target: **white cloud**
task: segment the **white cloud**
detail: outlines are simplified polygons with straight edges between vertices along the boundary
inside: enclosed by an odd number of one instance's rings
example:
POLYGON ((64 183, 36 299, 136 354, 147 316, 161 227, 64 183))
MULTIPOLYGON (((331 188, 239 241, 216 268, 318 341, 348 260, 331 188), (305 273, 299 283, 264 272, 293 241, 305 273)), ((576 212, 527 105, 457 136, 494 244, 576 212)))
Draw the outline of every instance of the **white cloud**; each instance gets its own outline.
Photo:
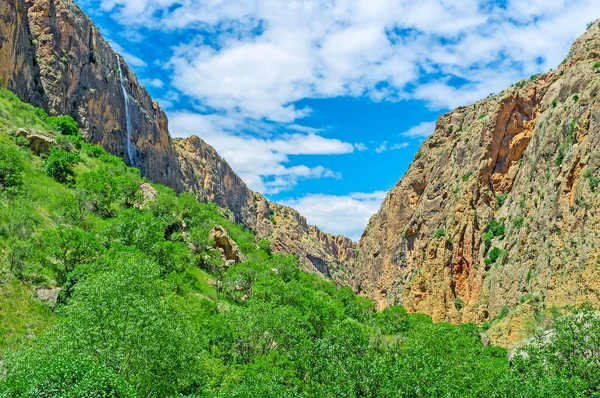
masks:
POLYGON ((406 142, 398 143, 391 145, 393 146, 388 146, 388 143, 389 142, 385 141, 379 145, 375 150, 378 154, 388 151, 392 151, 402 149, 407 147, 410 145, 406 142))
MULTIPOLYGON (((217 150, 248 185, 252 189, 262 193, 273 194, 292 189, 300 179, 329 178, 341 179, 341 174, 322 166, 310 167, 303 165, 287 166, 291 155, 338 155, 352 153, 355 145, 337 139, 325 138, 314 133, 288 133, 280 134, 275 137, 258 137, 254 135, 242 135, 234 133, 248 122, 242 118, 236 118, 214 115, 204 115, 187 112, 173 112, 169 114, 171 134, 176 137, 186 137, 194 134, 200 136, 217 150)), ((262 124, 259 128, 266 130, 270 126, 262 124)))
POLYGON ((355 149, 360 152, 363 152, 368 150, 368 147, 363 143, 355 143, 354 146, 355 149))
POLYGON ((400 134, 401 136, 409 138, 425 138, 432 134, 435 130, 436 122, 423 122, 419 124, 400 134))
POLYGON ((153 78, 155 79, 144 79, 141 81, 143 85, 148 86, 155 88, 160 88, 164 87, 164 82, 161 80, 157 78, 153 78))
POLYGON ((392 150, 397 150, 406 148, 410 145, 406 142, 402 142, 402 143, 395 144, 389 149, 392 150))
POLYGON ((293 1, 261 0, 85 0, 110 13, 130 32, 137 27, 161 30, 164 34, 185 29, 201 28, 212 33, 211 44, 194 35, 176 49, 169 65, 173 70, 173 83, 177 89, 217 111, 239 113, 245 117, 290 123, 310 113, 310 109, 298 108, 296 102, 302 99, 368 95, 373 100, 416 98, 428 102, 432 108, 446 108, 471 102, 503 88, 508 84, 528 75, 555 67, 565 55, 572 40, 580 34, 591 17, 600 15, 600 2, 593 0, 533 0, 527 3, 511 0, 501 7, 488 0, 424 0, 420 1, 378 0, 332 1, 327 0, 293 1), (449 76, 465 79, 465 84, 457 88, 449 84, 449 76))
POLYGON ((281 203, 291 207, 297 210, 306 217, 309 223, 317 226, 324 231, 349 237, 354 240, 358 241, 371 216, 377 212, 380 207, 382 202, 387 192, 379 191, 371 193, 352 193, 348 195, 341 196, 318 194, 310 194, 300 198, 286 200, 281 203))
POLYGON ((386 141, 382 143, 375 149, 375 152, 379 153, 383 153, 383 152, 387 151, 387 141, 386 141))

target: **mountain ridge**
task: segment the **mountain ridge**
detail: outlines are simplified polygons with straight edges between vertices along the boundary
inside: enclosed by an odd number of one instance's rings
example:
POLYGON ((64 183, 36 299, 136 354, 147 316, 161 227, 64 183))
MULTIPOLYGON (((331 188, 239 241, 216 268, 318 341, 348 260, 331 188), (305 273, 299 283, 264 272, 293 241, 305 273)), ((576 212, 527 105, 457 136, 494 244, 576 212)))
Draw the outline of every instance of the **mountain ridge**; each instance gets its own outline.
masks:
MULTIPOLYGON (((182 157, 169 133, 167 116, 139 82, 125 61, 115 53, 90 19, 73 0, 11 0, 0 5, 0 72, 1 86, 9 89, 26 102, 42 108, 52 115, 68 114, 77 121, 86 141, 101 145, 109 152, 120 157, 128 164, 139 168, 142 174, 154 182, 165 185, 179 193, 189 190, 196 193, 200 201, 214 199, 220 206, 229 206, 236 220, 263 237, 276 239, 273 249, 300 256, 305 270, 329 276, 346 263, 345 258, 353 257, 353 242, 324 233, 314 227, 308 228, 307 221, 294 212, 271 204, 271 212, 281 210, 281 216, 291 217, 281 224, 287 226, 274 235, 269 218, 269 202, 262 203, 260 224, 256 223, 256 212, 248 212, 253 200, 248 200, 249 190, 220 156, 221 167, 212 171, 223 171, 222 177, 194 174, 201 170, 181 161, 182 157), (208 188, 203 183, 207 178, 211 180, 210 188, 213 192, 201 192, 198 187, 208 188), (225 176, 237 182, 233 185, 224 180, 225 176), (238 192, 228 192, 235 184, 238 192), (352 255, 337 256, 352 251, 352 255)), ((200 145, 194 148, 209 157, 204 161, 216 161, 215 152, 200 145)))

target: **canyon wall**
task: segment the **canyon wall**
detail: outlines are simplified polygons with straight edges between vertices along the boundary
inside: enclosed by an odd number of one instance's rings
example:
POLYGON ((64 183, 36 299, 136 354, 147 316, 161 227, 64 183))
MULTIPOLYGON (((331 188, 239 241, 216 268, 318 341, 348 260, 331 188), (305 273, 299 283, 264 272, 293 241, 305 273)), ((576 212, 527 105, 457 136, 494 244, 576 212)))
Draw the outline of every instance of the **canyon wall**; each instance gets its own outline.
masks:
POLYGON ((377 214, 373 216, 360 241, 358 258, 352 271, 354 290, 374 299, 380 308, 401 303, 409 310, 431 314, 436 321, 493 323, 489 332, 498 344, 511 345, 528 335, 551 313, 571 304, 600 303, 600 188, 597 183, 600 176, 600 25, 595 22, 586 33, 576 41, 566 59, 557 70, 518 83, 499 94, 441 116, 432 135, 424 142, 406 174, 389 193, 377 214))

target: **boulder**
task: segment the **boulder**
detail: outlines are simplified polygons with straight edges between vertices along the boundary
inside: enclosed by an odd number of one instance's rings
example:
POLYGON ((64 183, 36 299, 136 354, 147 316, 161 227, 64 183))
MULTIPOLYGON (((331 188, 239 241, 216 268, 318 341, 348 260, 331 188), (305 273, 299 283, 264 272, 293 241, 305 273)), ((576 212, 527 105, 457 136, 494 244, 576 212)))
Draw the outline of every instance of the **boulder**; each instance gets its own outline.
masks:
POLYGON ((38 155, 49 153, 51 148, 57 144, 57 141, 52 137, 48 135, 35 130, 21 129, 16 130, 15 136, 24 138, 28 140, 30 149, 35 155, 40 156, 38 155))
POLYGON ((230 265, 242 262, 246 260, 245 256, 241 252, 236 242, 232 239, 230 237, 224 228, 220 225, 216 225, 210 232, 210 237, 215 240, 214 248, 219 250, 222 252, 222 256, 227 265, 230 265))
POLYGON ((149 203, 154 201, 158 195, 157 190, 148 183, 143 183, 139 185, 139 186, 143 199, 142 203, 137 203, 135 206, 136 208, 141 209, 146 208, 149 203))
POLYGON ((45 303, 53 309, 56 305, 61 288, 54 288, 48 289, 40 288, 36 290, 36 295, 39 300, 45 303))

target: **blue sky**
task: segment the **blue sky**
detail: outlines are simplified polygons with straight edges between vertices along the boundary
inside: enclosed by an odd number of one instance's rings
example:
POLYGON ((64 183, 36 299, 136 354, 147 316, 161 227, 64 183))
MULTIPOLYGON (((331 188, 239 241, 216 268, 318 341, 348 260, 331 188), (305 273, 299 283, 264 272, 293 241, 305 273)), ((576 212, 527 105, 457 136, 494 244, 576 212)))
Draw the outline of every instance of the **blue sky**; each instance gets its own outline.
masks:
POLYGON ((385 195, 407 169, 423 140, 432 132, 438 115, 460 105, 465 105, 503 89, 522 78, 556 67, 564 58, 572 41, 584 31, 587 22, 600 16, 600 3, 593 0, 410 0, 77 0, 169 115, 171 134, 180 137, 196 134, 215 147, 252 189, 259 191, 271 199, 295 207, 312 222, 324 230, 358 239, 370 216, 376 212, 385 195))

